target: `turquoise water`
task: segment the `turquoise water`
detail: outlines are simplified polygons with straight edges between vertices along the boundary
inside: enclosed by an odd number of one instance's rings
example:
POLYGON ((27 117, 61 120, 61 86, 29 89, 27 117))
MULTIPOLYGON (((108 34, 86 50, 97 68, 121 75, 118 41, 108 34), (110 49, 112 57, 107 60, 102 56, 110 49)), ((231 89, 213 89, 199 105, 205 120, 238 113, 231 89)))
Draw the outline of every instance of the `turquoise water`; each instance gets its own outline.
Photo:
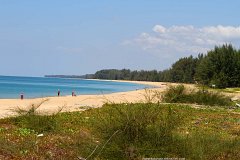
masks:
POLYGON ((51 96, 56 96, 59 88, 61 95, 71 95, 73 90, 77 95, 86 94, 102 94, 118 92, 127 91, 146 88, 148 86, 144 85, 136 84, 123 82, 101 81, 94 80, 74 79, 53 78, 33 77, 25 77, 5 76, 0 76, 0 99, 7 98, 19 98, 21 93, 23 93, 25 98, 33 98, 51 96))

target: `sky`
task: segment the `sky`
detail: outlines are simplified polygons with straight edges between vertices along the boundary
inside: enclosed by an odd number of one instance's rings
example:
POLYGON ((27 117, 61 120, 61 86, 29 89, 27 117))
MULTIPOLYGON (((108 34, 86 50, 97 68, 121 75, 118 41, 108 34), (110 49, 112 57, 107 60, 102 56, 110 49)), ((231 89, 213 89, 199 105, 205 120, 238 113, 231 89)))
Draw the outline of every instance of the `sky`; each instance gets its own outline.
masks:
POLYGON ((43 0, 39 1, 29 0, 0 0, 0 75, 25 76, 42 76, 52 74, 77 75, 81 75, 89 73, 94 73, 98 70, 105 69, 121 69, 125 68, 133 70, 163 70, 168 68, 177 60, 182 57, 204 53, 219 45, 231 43, 239 50, 240 44, 240 29, 239 18, 240 12, 239 8, 240 4, 240 0, 146 0, 43 0))

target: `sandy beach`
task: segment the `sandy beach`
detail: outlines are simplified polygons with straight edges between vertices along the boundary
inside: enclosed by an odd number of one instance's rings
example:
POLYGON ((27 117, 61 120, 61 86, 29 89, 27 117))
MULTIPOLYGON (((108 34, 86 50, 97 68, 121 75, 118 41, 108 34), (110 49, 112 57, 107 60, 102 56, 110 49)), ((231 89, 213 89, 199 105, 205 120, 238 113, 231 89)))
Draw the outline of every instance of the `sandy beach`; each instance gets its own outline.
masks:
MULTIPOLYGON (((15 111, 17 108, 26 109, 30 108, 33 105, 37 105, 44 101, 46 101, 37 109, 40 113, 47 114, 51 114, 56 112, 61 109, 63 112, 84 110, 84 107, 89 107, 94 108, 101 107, 105 103, 111 103, 140 102, 146 101, 145 94, 146 96, 146 90, 134 90, 136 91, 120 92, 108 94, 96 95, 78 95, 74 97, 70 96, 52 97, 39 98, 29 99, 0 99, 0 118, 8 117, 10 116, 17 115, 15 111)), ((147 90, 151 90, 150 95, 155 91, 161 92, 165 90, 170 83, 156 82, 134 81, 117 81, 120 82, 126 82, 135 83, 153 86, 147 90)))

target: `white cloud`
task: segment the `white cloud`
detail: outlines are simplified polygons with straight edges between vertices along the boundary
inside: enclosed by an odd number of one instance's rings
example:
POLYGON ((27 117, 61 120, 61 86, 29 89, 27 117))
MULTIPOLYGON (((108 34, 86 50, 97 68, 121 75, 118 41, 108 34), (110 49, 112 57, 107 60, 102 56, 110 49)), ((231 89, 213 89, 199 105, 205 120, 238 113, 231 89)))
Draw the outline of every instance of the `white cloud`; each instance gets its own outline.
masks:
POLYGON ((166 28, 160 25, 156 25, 155 27, 154 25, 153 31, 163 33, 166 31, 166 28))
POLYGON ((166 54, 179 55, 195 54, 202 53, 206 53, 210 49, 217 45, 221 45, 227 43, 231 43, 235 45, 239 44, 240 40, 240 26, 236 27, 232 26, 224 26, 220 25, 216 26, 210 26, 198 28, 191 25, 185 26, 177 26, 165 27, 161 25, 156 25, 152 28, 153 32, 147 33, 142 33, 134 39, 125 41, 124 45, 134 45, 140 47, 144 50, 154 51, 154 52, 162 55, 166 54))
POLYGON ((239 38, 240 36, 240 25, 239 27, 225 26, 225 27, 220 25, 216 27, 210 26, 212 27, 206 27, 202 29, 203 31, 204 32, 214 36, 218 36, 220 38, 225 38, 229 39, 227 38, 232 39, 239 38))

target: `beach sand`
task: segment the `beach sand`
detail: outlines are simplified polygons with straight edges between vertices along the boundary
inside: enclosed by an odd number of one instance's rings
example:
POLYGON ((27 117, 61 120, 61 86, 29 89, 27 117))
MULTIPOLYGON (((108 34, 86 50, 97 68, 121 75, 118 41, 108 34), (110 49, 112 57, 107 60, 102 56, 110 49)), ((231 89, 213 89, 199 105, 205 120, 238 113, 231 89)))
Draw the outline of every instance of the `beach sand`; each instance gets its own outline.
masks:
POLYGON ((134 81, 117 81, 120 82, 128 82, 141 84, 153 86, 153 87, 146 90, 139 90, 124 92, 113 93, 109 94, 95 95, 78 95, 74 97, 70 96, 52 97, 39 98, 29 99, 0 99, 0 118, 2 118, 16 115, 15 111, 19 108, 24 109, 28 109, 33 105, 37 105, 44 101, 46 101, 36 110, 43 114, 51 114, 56 112, 61 109, 63 112, 76 111, 84 110, 84 108, 89 107, 94 108, 101 107, 105 103, 126 103, 128 102, 133 103, 138 102, 142 102, 146 101, 145 95, 153 94, 154 91, 163 92, 167 87, 171 83, 156 82, 134 81))

